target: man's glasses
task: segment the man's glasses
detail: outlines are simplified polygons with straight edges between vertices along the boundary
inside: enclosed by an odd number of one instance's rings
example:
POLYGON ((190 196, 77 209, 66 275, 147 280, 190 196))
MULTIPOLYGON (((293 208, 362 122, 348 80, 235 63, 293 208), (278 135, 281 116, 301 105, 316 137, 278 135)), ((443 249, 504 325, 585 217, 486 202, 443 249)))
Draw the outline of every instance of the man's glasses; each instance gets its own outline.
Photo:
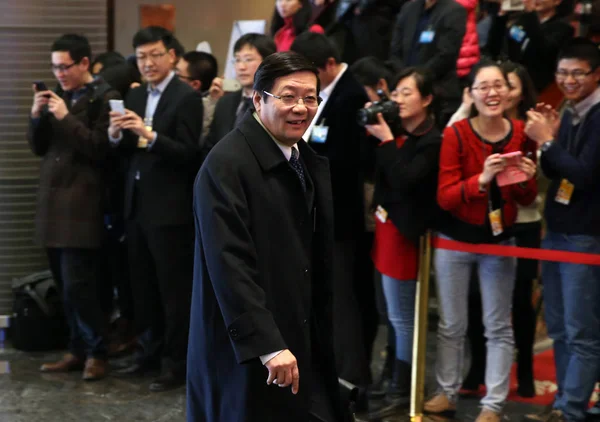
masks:
POLYGON ((60 64, 62 65, 56 65, 52 64, 51 67, 51 68, 54 73, 59 72, 64 72, 68 70, 74 66, 79 63, 79 60, 68 65, 60 64))
POLYGON ((246 57, 240 58, 242 57, 237 57, 231 60, 231 64, 238 65, 242 63, 243 63, 247 65, 251 63, 253 63, 259 60, 258 58, 252 57, 246 57))
POLYGON ((314 96, 310 96, 302 97, 291 95, 286 95, 280 96, 272 94, 264 90, 263 93, 269 96, 279 100, 286 106, 294 106, 298 104, 301 99, 303 103, 306 107, 312 108, 320 106, 319 105, 322 101, 321 97, 314 96))
POLYGON ((142 63, 147 62, 145 61, 149 59, 153 62, 155 62, 159 59, 164 56, 169 52, 165 51, 165 52, 159 53, 153 53, 146 55, 136 55, 136 59, 137 61, 142 63))
POLYGON ((574 70, 570 72, 564 69, 560 69, 555 72, 555 76, 557 80, 562 81, 566 80, 570 75, 575 81, 581 82, 588 76, 594 72, 591 70, 586 72, 586 71, 579 69, 574 70))
POLYGON ((505 83, 496 83, 492 85, 483 84, 476 87, 473 87, 472 90, 476 90, 480 92, 481 94, 486 95, 490 92, 492 88, 497 92, 503 92, 509 88, 507 84, 505 83))

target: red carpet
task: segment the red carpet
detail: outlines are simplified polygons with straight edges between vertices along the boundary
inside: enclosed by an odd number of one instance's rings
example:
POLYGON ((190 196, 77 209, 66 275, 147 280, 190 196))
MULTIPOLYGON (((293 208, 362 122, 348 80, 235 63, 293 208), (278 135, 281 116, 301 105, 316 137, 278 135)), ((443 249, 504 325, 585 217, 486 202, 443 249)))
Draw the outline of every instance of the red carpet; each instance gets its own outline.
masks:
MULTIPOLYGON (((556 382, 556 376, 554 363, 553 348, 535 355, 534 360, 534 372, 536 392, 536 397, 532 398, 524 398, 517 395, 516 365, 513 365, 511 373, 511 389, 507 400, 510 401, 526 403, 537 405, 545 406, 549 404, 553 401, 554 395, 557 389, 556 382)), ((590 405, 598 399, 599 392, 597 387, 591 400, 590 405)), ((481 386, 478 395, 483 396, 485 393, 485 387, 481 386)))

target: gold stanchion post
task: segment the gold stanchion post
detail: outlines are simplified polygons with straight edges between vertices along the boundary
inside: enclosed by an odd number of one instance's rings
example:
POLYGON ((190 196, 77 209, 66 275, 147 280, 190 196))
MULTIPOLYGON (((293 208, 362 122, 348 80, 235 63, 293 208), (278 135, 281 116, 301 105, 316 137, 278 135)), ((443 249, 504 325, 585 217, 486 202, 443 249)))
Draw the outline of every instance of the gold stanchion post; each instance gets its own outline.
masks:
POLYGON ((426 353, 426 349, 428 324, 428 307, 431 261, 431 235, 428 231, 420 240, 419 259, 419 273, 416 293, 415 320, 415 325, 413 343, 412 375, 411 384, 411 395, 410 416, 412 422, 423 422, 424 389, 425 385, 426 353))

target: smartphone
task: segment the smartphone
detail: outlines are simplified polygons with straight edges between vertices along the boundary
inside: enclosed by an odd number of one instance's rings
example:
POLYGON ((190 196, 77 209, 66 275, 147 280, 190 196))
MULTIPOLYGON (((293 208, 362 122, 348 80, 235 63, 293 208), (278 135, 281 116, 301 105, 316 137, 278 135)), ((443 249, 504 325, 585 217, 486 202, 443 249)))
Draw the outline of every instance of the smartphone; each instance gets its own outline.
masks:
POLYGON ((510 153, 502 154, 499 156, 505 160, 505 166, 504 170, 496 175, 496 179, 498 186, 504 186, 523 182, 527 180, 527 174, 519 168, 519 164, 523 155, 521 151, 512 152, 510 153))
POLYGON ((502 10, 507 12, 518 11, 523 11, 524 9, 524 5, 523 0, 502 0, 502 2, 501 6, 502 10))
POLYGON ((46 85, 43 81, 36 81, 34 83, 36 91, 39 92, 48 90, 47 86, 46 85))
POLYGON ((232 92, 237 91, 241 89, 241 85, 239 81, 235 79, 224 79, 222 85, 222 90, 228 92, 232 92))
POLYGON ((125 109, 123 100, 119 100, 111 99, 110 98, 109 103, 111 110, 117 112, 121 114, 125 114, 125 109))

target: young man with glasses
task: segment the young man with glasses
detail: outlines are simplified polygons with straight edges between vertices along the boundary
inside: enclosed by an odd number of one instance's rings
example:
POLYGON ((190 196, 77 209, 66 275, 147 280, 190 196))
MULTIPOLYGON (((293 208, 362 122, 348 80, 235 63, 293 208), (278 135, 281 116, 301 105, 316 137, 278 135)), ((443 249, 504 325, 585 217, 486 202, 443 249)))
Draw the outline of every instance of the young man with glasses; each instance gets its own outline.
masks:
POLYGON ((218 71, 218 66, 216 58, 211 54, 205 52, 191 51, 184 54, 177 63, 176 68, 177 75, 181 80, 189 85, 195 90, 201 93, 203 100, 203 123, 202 138, 204 138, 207 134, 214 115, 214 110, 218 99, 210 95, 209 89, 213 80, 217 77, 218 71))
POLYGON ((252 102, 251 98, 253 90, 254 75, 261 62, 268 56, 276 52, 276 47, 272 38, 262 34, 250 33, 239 38, 234 45, 234 56, 233 60, 237 79, 241 85, 242 89, 234 92, 223 93, 223 79, 215 78, 210 89, 211 96, 222 96, 216 105, 213 120, 210 126, 209 132, 202 144, 202 154, 204 158, 219 140, 236 127, 243 117, 247 110, 252 109, 252 102))
MULTIPOLYGON (((568 102, 568 107, 559 123, 556 113, 546 109, 529 112, 526 130, 529 137, 537 142, 542 152, 541 167, 551 182, 546 198, 545 210, 547 233, 542 245, 546 249, 594 254, 600 254, 600 52, 592 42, 584 39, 573 39, 561 52, 556 70, 556 82, 568 102)), ((552 411, 541 415, 529 415, 526 420, 561 422, 579 422, 585 420, 589 401, 600 372, 600 266, 552 262, 542 263, 542 277, 544 288, 545 315, 549 336, 554 342, 554 349, 558 389, 552 411)))
POLYGON ((146 83, 130 91, 125 101, 125 114, 112 111, 108 132, 111 143, 130 158, 125 183, 125 218, 136 327, 139 334, 139 348, 132 365, 115 373, 122 376, 142 375, 149 370, 161 367, 161 375, 150 384, 150 391, 162 391, 184 385, 193 259, 193 219, 191 207, 193 181, 199 165, 198 141, 202 127, 202 96, 177 77, 173 69, 176 59, 171 33, 160 27, 149 27, 139 31, 133 38, 138 67, 146 83))
POLYGON ((34 86, 34 102, 32 107, 28 140, 33 153, 42 157, 39 192, 36 215, 36 237, 39 244, 46 248, 53 277, 62 293, 65 316, 70 328, 69 353, 59 362, 42 364, 41 372, 64 372, 83 369, 83 380, 95 380, 103 378, 107 372, 107 346, 108 322, 97 299, 98 268, 103 235, 103 204, 105 189, 104 169, 109 148, 106 132, 109 122, 109 100, 119 98, 119 94, 101 79, 94 79, 90 71, 91 48, 87 39, 81 35, 67 34, 56 40, 51 49, 52 70, 60 86, 59 93, 34 86))

